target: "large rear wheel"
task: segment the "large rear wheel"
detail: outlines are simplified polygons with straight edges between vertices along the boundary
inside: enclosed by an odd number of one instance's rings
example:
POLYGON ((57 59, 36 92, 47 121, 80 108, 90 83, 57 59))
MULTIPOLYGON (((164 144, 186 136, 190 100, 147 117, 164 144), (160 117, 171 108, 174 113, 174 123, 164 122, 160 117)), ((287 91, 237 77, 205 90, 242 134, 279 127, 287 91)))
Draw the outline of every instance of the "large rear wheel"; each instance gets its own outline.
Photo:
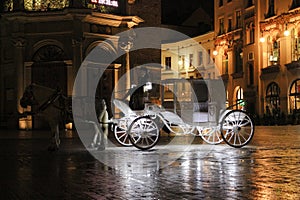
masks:
POLYGON ((221 133, 222 137, 227 144, 233 147, 239 148, 244 146, 248 144, 251 140, 254 134, 254 125, 251 118, 250 117, 246 112, 239 110, 232 110, 226 114, 222 120, 220 128, 221 133))

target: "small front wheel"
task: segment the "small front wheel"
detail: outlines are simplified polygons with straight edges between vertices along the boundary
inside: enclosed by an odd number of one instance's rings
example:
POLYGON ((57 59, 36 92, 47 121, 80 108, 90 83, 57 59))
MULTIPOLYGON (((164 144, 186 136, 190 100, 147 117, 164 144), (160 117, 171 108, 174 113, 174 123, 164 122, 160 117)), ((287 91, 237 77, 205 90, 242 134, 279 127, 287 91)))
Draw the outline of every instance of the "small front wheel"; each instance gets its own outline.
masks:
POLYGON ((156 145, 160 138, 159 129, 157 125, 154 120, 147 116, 143 116, 136 119, 132 122, 128 129, 128 132, 129 138, 132 144, 136 147, 142 150, 146 150, 151 148, 156 145))
POLYGON ((119 126, 115 125, 114 128, 114 135, 117 142, 123 146, 132 146, 132 144, 127 133, 126 128, 127 130, 126 126, 119 126))
POLYGON ((239 110, 232 110, 226 114, 222 120, 220 128, 221 133, 222 137, 227 144, 233 147, 239 148, 244 146, 248 144, 252 138, 254 134, 254 125, 251 118, 250 117, 246 112, 239 110))

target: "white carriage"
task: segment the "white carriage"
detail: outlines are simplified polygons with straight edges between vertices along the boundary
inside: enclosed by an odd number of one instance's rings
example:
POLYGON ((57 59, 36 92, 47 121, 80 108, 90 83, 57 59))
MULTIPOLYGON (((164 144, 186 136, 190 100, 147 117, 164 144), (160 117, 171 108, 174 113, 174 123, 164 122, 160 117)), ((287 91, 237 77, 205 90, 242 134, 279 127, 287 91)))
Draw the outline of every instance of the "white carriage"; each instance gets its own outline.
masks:
POLYGON ((244 146, 249 143, 253 136, 254 132, 254 124, 248 113, 240 109, 227 109, 218 107, 217 102, 207 102, 208 98, 204 98, 204 102, 194 102, 192 101, 181 103, 181 117, 176 112, 176 102, 175 105, 175 109, 171 111, 155 104, 146 104, 144 110, 140 111, 134 111, 123 101, 115 99, 113 102, 116 107, 125 115, 119 119, 115 119, 114 134, 117 141, 124 146, 130 146, 132 145, 143 150, 149 149, 156 145, 160 137, 160 130, 162 129, 175 134, 194 134, 195 136, 199 136, 206 142, 210 144, 218 144, 224 141, 230 146, 239 148, 244 146))

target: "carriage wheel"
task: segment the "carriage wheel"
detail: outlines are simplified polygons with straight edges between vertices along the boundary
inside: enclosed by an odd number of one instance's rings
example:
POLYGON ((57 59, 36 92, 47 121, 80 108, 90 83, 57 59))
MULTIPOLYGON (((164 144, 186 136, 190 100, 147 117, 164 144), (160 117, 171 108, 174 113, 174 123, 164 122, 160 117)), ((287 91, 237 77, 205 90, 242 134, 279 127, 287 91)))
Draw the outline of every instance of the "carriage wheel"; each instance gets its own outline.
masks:
POLYGON ((115 125, 114 128, 114 135, 117 142, 123 146, 132 146, 132 144, 130 140, 126 130, 128 128, 125 126, 119 126, 115 125))
POLYGON ((200 135, 201 137, 206 143, 211 144, 218 144, 222 142, 223 140, 222 135, 221 137, 221 133, 219 129, 215 127, 211 128, 206 128, 202 130, 201 129, 200 135))
POLYGON ((220 129, 222 137, 227 144, 233 147, 239 148, 240 147, 244 146, 249 143, 252 138, 254 134, 254 125, 251 119, 247 113, 243 111, 239 110, 232 110, 226 114, 222 120, 220 129))
POLYGON ((142 150, 146 150, 151 148, 156 145, 160 137, 159 130, 158 126, 157 125, 154 120, 146 116, 145 116, 137 118, 133 121, 129 127, 128 132, 128 133, 130 140, 134 146, 142 150))

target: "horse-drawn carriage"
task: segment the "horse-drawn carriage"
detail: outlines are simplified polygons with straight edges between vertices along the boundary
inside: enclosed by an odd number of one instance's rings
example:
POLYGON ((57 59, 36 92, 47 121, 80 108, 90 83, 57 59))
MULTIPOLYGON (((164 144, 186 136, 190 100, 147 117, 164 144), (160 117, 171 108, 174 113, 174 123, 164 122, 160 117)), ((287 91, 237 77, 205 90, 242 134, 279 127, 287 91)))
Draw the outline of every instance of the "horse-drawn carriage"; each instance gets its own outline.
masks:
MULTIPOLYGON (((214 91, 216 87, 212 86, 207 87, 208 81, 201 81, 192 89, 188 92, 188 87, 177 87, 181 88, 179 92, 173 88, 173 96, 168 99, 167 95, 162 94, 162 101, 161 105, 146 103, 143 110, 134 111, 123 100, 114 99, 113 102, 116 108, 123 113, 123 116, 107 121, 90 121, 84 117, 79 122, 92 124, 97 134, 101 132, 98 127, 97 123, 104 124, 111 123, 113 128, 115 138, 122 146, 134 146, 143 150, 149 149, 156 145, 159 140, 161 129, 169 133, 180 134, 193 134, 200 137, 206 142, 210 144, 217 144, 224 141, 232 147, 241 147, 249 143, 253 136, 254 132, 254 124, 248 113, 239 109, 224 108, 222 105, 222 96, 220 91, 214 91)), ((27 87, 21 100, 21 105, 25 108, 29 105, 37 105, 37 109, 36 113, 43 112, 48 120, 53 133, 53 144, 50 149, 57 149, 59 145, 59 122, 66 118, 71 112, 64 96, 60 91, 33 84, 27 87)), ((166 85, 165 83, 161 83, 161 91, 164 93, 166 85)), ((107 135, 103 135, 100 143, 105 144, 105 140, 107 135)), ((182 81, 188 85, 192 84, 182 81)), ((78 106, 80 111, 82 106, 78 106)))
MULTIPOLYGON (((123 146, 134 146, 143 150, 149 149, 156 145, 160 137, 160 129, 164 130, 169 133, 178 134, 193 134, 200 137, 206 142, 210 144, 218 144, 224 141, 229 145, 233 147, 242 147, 250 142, 254 133, 254 124, 248 113, 240 109, 224 108, 217 99, 212 97, 213 95, 208 93, 213 91, 206 87, 207 82, 203 81, 198 82, 197 87, 194 91, 198 93, 200 88, 200 94, 195 94, 193 99, 191 94, 186 98, 184 102, 178 103, 180 96, 175 94, 183 94, 182 91, 178 92, 173 90, 172 103, 172 112, 167 108, 154 104, 146 104, 144 110, 134 111, 123 101, 117 99, 113 100, 114 105, 125 115, 121 118, 113 120, 114 124, 113 129, 116 140, 123 146), (194 99, 198 99, 195 103, 194 99), (178 110, 182 111, 179 114, 178 110)), ((168 103, 165 99, 163 94, 162 105, 168 105, 168 103)), ((162 83, 162 87, 161 91, 165 91, 166 84, 162 83)), ((187 84, 186 81, 182 83, 187 84)))

